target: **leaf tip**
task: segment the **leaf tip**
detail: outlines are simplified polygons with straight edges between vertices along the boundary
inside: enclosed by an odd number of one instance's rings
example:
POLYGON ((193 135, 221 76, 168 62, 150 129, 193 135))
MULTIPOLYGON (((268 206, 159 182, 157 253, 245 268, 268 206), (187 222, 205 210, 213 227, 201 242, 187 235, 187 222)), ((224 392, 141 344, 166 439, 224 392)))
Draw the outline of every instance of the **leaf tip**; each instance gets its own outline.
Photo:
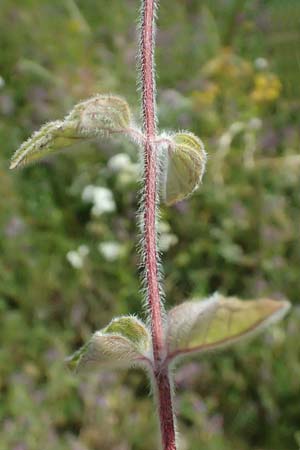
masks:
POLYGON ((18 165, 16 161, 11 161, 9 168, 9 170, 13 170, 17 168, 17 164, 18 165))
POLYGON ((291 308, 291 304, 289 301, 285 300, 279 301, 275 301, 269 300, 269 302, 272 302, 273 306, 273 310, 272 314, 274 317, 274 318, 276 321, 281 319, 282 318, 288 313, 291 308))

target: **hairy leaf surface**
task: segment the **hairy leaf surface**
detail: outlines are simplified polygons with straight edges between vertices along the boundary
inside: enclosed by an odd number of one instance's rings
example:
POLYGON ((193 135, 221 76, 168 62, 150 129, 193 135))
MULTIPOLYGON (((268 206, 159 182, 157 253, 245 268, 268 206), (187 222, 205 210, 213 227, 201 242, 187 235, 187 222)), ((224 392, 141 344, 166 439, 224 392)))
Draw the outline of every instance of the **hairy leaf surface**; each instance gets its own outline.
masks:
POLYGON ((89 342, 71 356, 68 360, 70 366, 79 370, 91 365, 96 365, 100 367, 128 367, 150 363, 151 365, 151 339, 147 328, 141 321, 134 317, 130 316, 124 316, 112 320, 108 326, 101 330, 94 333, 89 342))
POLYGON ((288 310, 290 306, 289 302, 283 301, 277 301, 269 299, 251 300, 243 301, 234 297, 225 297, 219 294, 216 294, 208 299, 200 301, 188 301, 172 309, 168 315, 167 340, 168 352, 170 358, 185 354, 192 352, 202 352, 210 350, 217 349, 241 340, 242 338, 250 336, 263 329, 269 324, 273 323, 282 318, 288 310))
POLYGON ((177 133, 170 137, 172 144, 170 147, 164 170, 162 174, 162 193, 164 201, 168 206, 182 200, 192 193, 199 185, 205 170, 206 160, 206 153, 202 141, 196 136, 191 133, 186 132, 182 133, 177 133))
POLYGON ((110 135, 116 133, 127 133, 131 120, 131 114, 127 102, 121 98, 107 95, 98 95, 76 105, 63 121, 57 121, 51 122, 45 125, 30 138, 22 144, 12 157, 10 169, 14 169, 39 159, 49 154, 69 147, 76 143, 102 135, 110 135))
POLYGON ((120 97, 108 95, 97 95, 97 96, 82 102, 75 106, 66 118, 67 121, 71 121, 75 120, 78 124, 78 128, 84 133, 100 133, 104 131, 111 132, 121 131, 129 127, 131 122, 131 115, 129 107, 126 101, 120 97))

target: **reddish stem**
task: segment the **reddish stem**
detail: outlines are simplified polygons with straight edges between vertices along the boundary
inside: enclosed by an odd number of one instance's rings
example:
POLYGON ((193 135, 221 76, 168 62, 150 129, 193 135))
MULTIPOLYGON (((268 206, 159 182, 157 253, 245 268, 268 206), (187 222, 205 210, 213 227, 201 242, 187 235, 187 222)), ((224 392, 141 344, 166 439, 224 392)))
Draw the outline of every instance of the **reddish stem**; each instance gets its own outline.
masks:
POLYGON ((161 363, 164 357, 164 342, 162 312, 158 274, 158 260, 156 236, 157 170, 157 157, 155 141, 156 133, 155 92, 154 65, 155 0, 142 0, 142 13, 140 59, 141 73, 143 120, 145 139, 144 147, 145 181, 144 216, 144 243, 146 283, 150 315, 154 363, 154 378, 156 386, 163 450, 176 450, 174 418, 172 403, 171 385, 168 370, 163 368, 161 363))
POLYGON ((172 404, 173 402, 171 390, 170 377, 167 367, 163 370, 155 373, 155 377, 157 393, 159 400, 159 405, 158 403, 159 411, 160 427, 162 439, 163 450, 176 450, 175 430, 173 408, 172 404))
POLYGON ((144 153, 145 175, 144 221, 145 264, 148 299, 150 309, 154 360, 155 364, 159 363, 161 358, 163 347, 163 336, 162 317, 157 261, 158 258, 156 246, 156 199, 157 194, 156 189, 157 163, 156 146, 154 142, 156 135, 156 130, 155 103, 153 67, 154 35, 154 0, 142 0, 142 10, 141 53, 142 99, 144 132, 145 134, 144 153))

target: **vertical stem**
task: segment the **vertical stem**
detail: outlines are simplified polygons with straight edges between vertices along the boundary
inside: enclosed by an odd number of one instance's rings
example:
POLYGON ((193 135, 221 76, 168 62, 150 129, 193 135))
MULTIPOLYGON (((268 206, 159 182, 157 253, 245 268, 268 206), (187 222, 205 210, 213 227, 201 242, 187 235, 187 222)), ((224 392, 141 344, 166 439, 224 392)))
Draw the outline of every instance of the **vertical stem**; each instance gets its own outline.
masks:
POLYGON ((173 406, 172 404, 173 402, 171 390, 170 377, 167 367, 161 371, 158 371, 155 375, 157 394, 159 401, 158 405, 159 411, 159 415, 161 435, 162 439, 163 450, 176 450, 175 428, 174 421, 173 406))
POLYGON ((145 136, 144 153, 145 175, 144 220, 144 235, 145 265, 147 289, 152 331, 153 343, 154 363, 159 364, 162 355, 163 341, 162 312, 160 298, 160 293, 158 275, 156 232, 157 172, 157 162, 156 147, 153 143, 155 138, 156 132, 155 95, 153 60, 154 44, 154 17, 155 7, 154 0, 142 0, 142 19, 141 42, 141 69, 143 124, 145 136))
POLYGON ((156 236, 157 192, 157 155, 154 143, 156 135, 155 88, 154 68, 155 26, 155 0, 142 0, 142 17, 141 30, 140 61, 142 96, 143 125, 145 137, 144 152, 145 176, 145 194, 143 207, 144 215, 144 237, 145 265, 146 283, 150 316, 153 347, 155 387, 158 399, 159 416, 163 450, 176 450, 174 420, 170 379, 168 369, 162 367, 163 349, 163 330, 162 311, 158 273, 158 260, 156 236))

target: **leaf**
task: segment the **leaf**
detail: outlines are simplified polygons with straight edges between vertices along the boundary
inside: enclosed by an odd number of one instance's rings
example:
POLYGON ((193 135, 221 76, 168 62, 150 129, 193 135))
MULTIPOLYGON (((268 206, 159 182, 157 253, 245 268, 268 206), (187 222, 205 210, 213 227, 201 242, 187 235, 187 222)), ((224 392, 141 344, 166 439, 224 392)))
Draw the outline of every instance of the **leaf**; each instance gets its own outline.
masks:
POLYGON ((200 301, 188 301, 174 308, 169 312, 168 317, 167 335, 168 359, 193 352, 202 352, 224 347, 256 333, 263 329, 270 324, 280 320, 290 308, 290 303, 286 301, 277 301, 269 299, 251 300, 243 301, 233 297, 226 298, 219 294, 216 294, 208 299, 200 301))
POLYGON ((66 118, 67 121, 71 121, 75 120, 78 124, 77 127, 83 134, 94 135, 98 133, 109 132, 107 133, 122 131, 130 126, 131 120, 131 115, 129 107, 126 101, 120 97, 108 95, 98 95, 94 97, 78 104, 74 108, 66 118))
POLYGON ((132 316, 124 316, 112 320, 108 326, 93 335, 87 344, 77 351, 67 360, 70 366, 79 370, 86 368, 89 365, 95 364, 101 368, 110 367, 129 367, 137 365, 142 365, 151 364, 151 340, 149 332, 143 322, 132 316))
POLYGON ((131 316, 124 316, 112 320, 108 326, 104 328, 103 333, 118 334, 128 339, 135 344, 138 348, 142 349, 147 347, 150 339, 148 330, 145 326, 143 322, 131 316))
POLYGON ((33 136, 23 143, 13 156, 11 161, 10 170, 24 165, 30 162, 37 160, 46 155, 71 146, 75 143, 83 139, 76 130, 76 125, 74 122, 70 122, 54 121, 56 122, 51 122, 45 125, 38 131, 33 134, 33 136))
POLYGON ((116 133, 127 133, 131 122, 131 117, 129 108, 127 102, 121 98, 107 95, 98 95, 76 105, 63 121, 57 121, 51 122, 43 126, 40 130, 36 132, 25 142, 21 146, 13 155, 10 168, 13 169, 34 161, 39 159, 49 154, 66 148, 71 146, 75 143, 102 135, 108 135, 116 133))
POLYGON ((202 141, 196 136, 191 133, 186 132, 182 133, 177 133, 170 137, 171 144, 165 166, 162 172, 162 177, 161 186, 163 199, 168 206, 182 200, 192 193, 199 185, 205 170, 206 160, 206 154, 202 141))

